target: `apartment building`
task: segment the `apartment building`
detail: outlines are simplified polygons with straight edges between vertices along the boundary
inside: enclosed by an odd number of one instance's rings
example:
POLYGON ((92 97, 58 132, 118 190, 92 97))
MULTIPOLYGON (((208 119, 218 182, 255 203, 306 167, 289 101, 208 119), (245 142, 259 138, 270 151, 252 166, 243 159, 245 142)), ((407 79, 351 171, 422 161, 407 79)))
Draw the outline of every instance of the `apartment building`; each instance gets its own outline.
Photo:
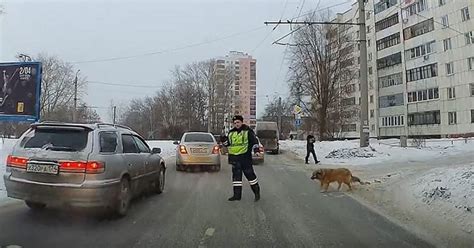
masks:
POLYGON ((378 109, 377 136, 382 137, 395 137, 403 135, 416 136, 458 136, 474 134, 474 21, 471 17, 474 7, 474 0, 385 0, 374 2, 375 28, 373 35, 376 45, 376 65, 378 109))
MULTIPOLYGON (((474 136, 474 1, 470 0, 369 0, 366 4, 366 14, 369 104, 369 124, 371 137, 427 136, 436 137, 474 136)), ((334 21, 345 22, 358 22, 358 5, 356 1, 347 12, 337 14, 334 21)), ((355 115, 350 124, 343 126, 344 138, 359 138, 359 116, 355 115)), ((350 105, 360 105, 360 88, 359 79, 354 79, 351 94, 343 102, 350 105)), ((358 26, 349 26, 355 42, 360 40, 358 26)), ((360 50, 354 48, 354 58, 359 62, 360 50)))
MULTIPOLYGON (((352 50, 354 60, 352 64, 357 75, 348 85, 348 94, 341 101, 342 107, 349 107, 357 109, 348 121, 341 126, 342 137, 347 138, 358 138, 360 135, 360 113, 361 95, 360 74, 359 70, 360 66, 360 34, 358 25, 345 25, 340 27, 343 28, 345 34, 348 34, 354 47, 352 50)), ((377 94, 375 84, 377 70, 375 66, 375 41, 372 37, 375 32, 374 27, 374 18, 373 11, 367 11, 365 16, 366 20, 367 36, 368 80, 369 100, 369 117, 370 137, 377 137, 377 94)), ((338 13, 332 22, 359 23, 359 18, 358 3, 356 2, 352 4, 350 9, 343 13, 338 13)), ((372 6, 372 0, 369 0, 366 6, 372 6)))
POLYGON ((244 123, 254 128, 256 124, 256 60, 250 55, 242 52, 234 51, 230 51, 227 55, 216 59, 217 74, 219 78, 217 88, 216 101, 218 106, 216 113, 216 129, 220 131, 228 131, 232 127, 231 117, 236 114, 241 114, 244 118, 244 123))

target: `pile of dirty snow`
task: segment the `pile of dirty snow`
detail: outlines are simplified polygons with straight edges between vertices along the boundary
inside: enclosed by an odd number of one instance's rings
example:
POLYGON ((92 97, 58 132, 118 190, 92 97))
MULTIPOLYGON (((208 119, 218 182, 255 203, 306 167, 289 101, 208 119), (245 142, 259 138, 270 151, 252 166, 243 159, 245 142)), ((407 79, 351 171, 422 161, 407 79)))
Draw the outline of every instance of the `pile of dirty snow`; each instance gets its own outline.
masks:
POLYGON ((460 223, 464 230, 468 232, 474 231, 474 163, 465 166, 450 168, 439 168, 431 170, 426 174, 421 176, 411 185, 412 193, 417 202, 414 203, 416 207, 428 208, 428 210, 439 216, 443 216, 448 220, 454 220, 460 223))
POLYGON ((344 148, 338 149, 331 151, 327 156, 326 154, 325 158, 330 159, 341 159, 362 158, 371 158, 376 156, 376 150, 370 147, 371 148, 367 147, 363 148, 344 148))

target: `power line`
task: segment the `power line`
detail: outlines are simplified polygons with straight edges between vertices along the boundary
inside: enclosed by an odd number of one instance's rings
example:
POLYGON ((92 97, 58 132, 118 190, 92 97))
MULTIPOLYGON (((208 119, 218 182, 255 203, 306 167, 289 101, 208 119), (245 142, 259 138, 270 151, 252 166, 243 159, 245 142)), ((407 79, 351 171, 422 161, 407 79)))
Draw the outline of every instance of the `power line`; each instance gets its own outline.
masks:
POLYGON ((87 81, 87 83, 96 84, 106 85, 113 86, 131 87, 138 88, 160 88, 163 86, 155 85, 142 85, 130 84, 116 83, 112 83, 97 81, 87 81))
POLYGON ((193 47, 201 46, 207 44, 213 43, 219 41, 225 40, 231 38, 245 34, 251 33, 261 29, 265 27, 261 26, 244 31, 236 33, 230 35, 215 39, 207 41, 189 44, 184 46, 168 49, 157 51, 138 54, 126 56, 120 56, 107 58, 97 59, 78 61, 71 62, 71 64, 81 64, 92 63, 105 62, 123 60, 131 59, 139 57, 150 56, 170 52, 182 50, 193 47))

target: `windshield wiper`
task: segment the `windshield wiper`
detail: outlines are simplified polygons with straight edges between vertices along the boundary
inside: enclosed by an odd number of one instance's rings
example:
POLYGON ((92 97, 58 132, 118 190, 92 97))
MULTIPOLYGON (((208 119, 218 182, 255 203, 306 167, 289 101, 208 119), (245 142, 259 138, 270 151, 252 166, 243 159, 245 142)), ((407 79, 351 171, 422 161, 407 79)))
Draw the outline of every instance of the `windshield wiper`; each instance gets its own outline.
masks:
POLYGON ((46 150, 59 151, 77 151, 77 150, 71 147, 55 146, 49 146, 45 148, 46 150))

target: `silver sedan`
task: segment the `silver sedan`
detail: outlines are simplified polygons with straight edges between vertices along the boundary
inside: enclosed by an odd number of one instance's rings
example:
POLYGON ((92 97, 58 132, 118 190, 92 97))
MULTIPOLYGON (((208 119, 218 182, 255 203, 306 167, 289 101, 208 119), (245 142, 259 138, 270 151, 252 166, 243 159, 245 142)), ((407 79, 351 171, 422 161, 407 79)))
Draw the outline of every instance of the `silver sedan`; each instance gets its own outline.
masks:
POLYGON ((176 170, 180 171, 189 168, 200 166, 207 166, 211 168, 215 171, 219 171, 221 167, 220 149, 214 137, 211 133, 199 132, 188 132, 183 134, 180 142, 176 141, 175 144, 177 145, 176 154, 176 170))

